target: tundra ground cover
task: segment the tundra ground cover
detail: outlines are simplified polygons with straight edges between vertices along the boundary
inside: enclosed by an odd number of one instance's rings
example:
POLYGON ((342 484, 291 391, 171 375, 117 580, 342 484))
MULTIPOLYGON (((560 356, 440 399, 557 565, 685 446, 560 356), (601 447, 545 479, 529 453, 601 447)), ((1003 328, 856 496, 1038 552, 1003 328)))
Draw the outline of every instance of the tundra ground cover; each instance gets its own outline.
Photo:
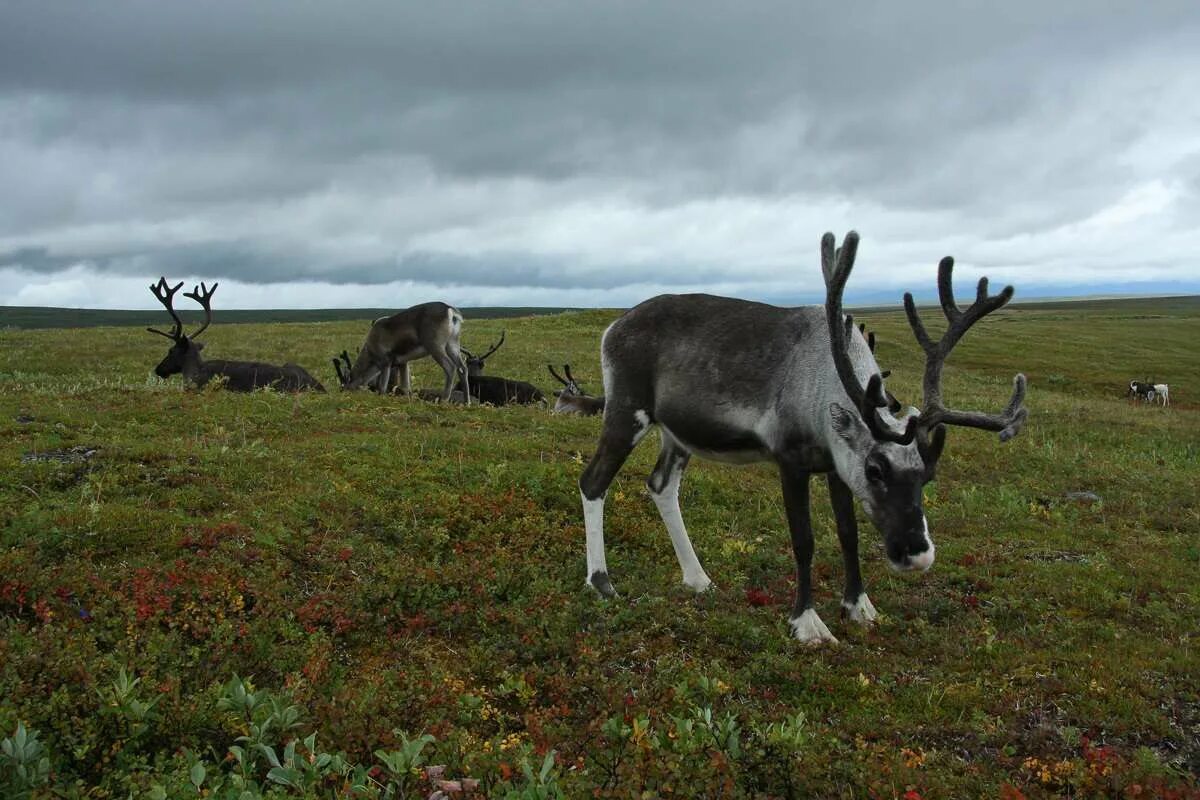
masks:
MULTIPOLYGON (((681 587, 669 541, 641 484, 656 458, 655 442, 643 442, 614 484, 608 500, 609 564, 621 598, 604 603, 584 589, 583 531, 575 480, 595 445, 599 420, 550 417, 543 408, 460 408, 359 393, 296 396, 185 391, 150 374, 165 349, 157 337, 126 328, 0 332, 0 737, 0 789, 70 797, 428 796, 431 792, 480 796, 893 797, 1195 797, 1200 758, 1200 590, 1200 501, 1195 490, 1200 443, 1200 307, 1192 300, 1006 309, 981 322, 956 350, 945 375, 946 396, 962 406, 999 407, 1018 368, 1030 376, 1030 424, 1007 446, 980 432, 955 430, 926 501, 939 562, 923 577, 890 574, 870 525, 861 517, 866 585, 884 619, 867 631, 836 620, 841 561, 825 492, 814 490, 817 606, 843 645, 811 651, 786 638, 792 564, 777 477, 768 465, 737 468, 693 461, 682 487, 682 510, 716 591, 697 598, 681 587), (1120 394, 1130 378, 1170 382, 1171 410, 1130 405, 1120 394), (1067 499, 1086 489, 1100 501, 1067 499)), ((597 339, 616 312, 468 322, 463 342, 472 348, 509 333, 488 371, 553 388, 544 363, 570 361, 579 380, 598 391, 597 339)), ((333 388, 331 356, 362 341, 368 322, 220 325, 208 332, 208 356, 300 362, 333 388)), ((866 314, 898 397, 915 401, 921 361, 901 313, 866 314)), ((415 369, 417 386, 441 385, 434 366, 415 369)))

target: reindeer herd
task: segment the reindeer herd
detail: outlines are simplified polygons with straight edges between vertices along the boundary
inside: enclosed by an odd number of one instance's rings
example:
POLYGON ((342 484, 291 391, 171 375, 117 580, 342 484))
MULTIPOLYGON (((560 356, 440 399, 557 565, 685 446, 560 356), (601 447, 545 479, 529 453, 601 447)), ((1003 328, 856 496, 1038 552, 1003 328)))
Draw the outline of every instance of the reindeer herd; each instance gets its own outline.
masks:
MULTIPOLYGON (((428 356, 442 368, 446 380, 441 391, 419 390, 416 395, 422 399, 469 404, 472 400, 493 405, 547 404, 544 393, 531 383, 484 374, 485 361, 505 343, 505 332, 489 350, 477 356, 459 344, 464 319, 460 310, 441 302, 429 302, 374 320, 356 359, 352 361, 346 349, 332 361, 340 387, 348 390, 366 388, 382 394, 412 394, 410 362, 428 356)), ((186 335, 172 301, 183 283, 170 287, 163 276, 150 290, 174 321, 170 333, 147 327, 148 331, 172 339, 173 345, 155 371, 161 379, 180 373, 188 383, 200 389, 216 378, 229 390, 248 392, 264 387, 282 391, 324 391, 324 387, 303 368, 293 363, 277 366, 256 362, 201 359, 204 344, 195 340, 212 322, 211 299, 218 285, 209 288, 203 283, 183 295, 199 302, 205 313, 205 322, 194 332, 186 335)), ((571 374, 569 365, 563 365, 568 378, 562 378, 548 365, 551 375, 564 384, 552 411, 559 414, 596 415, 603 412, 605 398, 587 396, 571 374)))
MULTIPOLYGON (((820 250, 826 293, 824 306, 781 307, 702 294, 660 295, 632 308, 607 328, 599 341, 605 395, 589 397, 564 364, 563 375, 547 367, 563 387, 555 392, 554 412, 604 416, 597 447, 579 480, 586 544, 586 584, 604 597, 615 596, 604 545, 604 507, 607 490, 632 451, 655 425, 661 430, 661 452, 646 482, 671 541, 686 586, 701 593, 712 585, 690 541, 679 507, 679 486, 692 456, 730 463, 773 462, 778 468, 796 568, 796 594, 790 617, 791 634, 804 643, 837 642, 814 608, 811 574, 814 547, 809 498, 812 475, 825 476, 846 571, 840 613, 851 622, 870 625, 878 615, 865 590, 859 564, 856 500, 882 536, 887 563, 896 571, 925 571, 933 565, 935 551, 923 505, 923 486, 933 479, 945 445, 948 425, 998 432, 1001 443, 1017 435, 1026 419, 1024 374, 1015 375, 1010 402, 998 413, 952 409, 943 401, 941 379, 945 360, 973 324, 1008 303, 1014 293, 1011 286, 991 296, 986 277, 979 280, 974 303, 960 309, 952 289, 953 258, 943 258, 938 267, 938 293, 947 328, 935 342, 919 316, 911 293, 903 296, 911 330, 925 355, 922 408, 904 407, 884 386, 889 371, 881 370, 874 357, 874 335, 842 311, 842 295, 855 261, 859 236, 851 231, 838 249, 832 233, 823 237, 820 250)), ((345 351, 332 361, 342 388, 411 393, 409 362, 426 356, 436 361, 446 375, 441 391, 427 395, 444 402, 546 403, 543 393, 529 383, 484 375, 485 360, 503 346, 505 336, 479 357, 460 346, 464 316, 452 306, 434 301, 374 321, 355 360, 345 351)), ((188 336, 172 306, 173 289, 162 279, 151 289, 176 323, 168 337, 175 343, 156 371, 162 377, 179 372, 196 386, 222 376, 230 389, 246 391, 265 386, 288 390, 323 388, 299 366, 201 360, 195 337, 211 323, 210 301, 217 284, 185 294, 204 307, 205 325, 188 336)))

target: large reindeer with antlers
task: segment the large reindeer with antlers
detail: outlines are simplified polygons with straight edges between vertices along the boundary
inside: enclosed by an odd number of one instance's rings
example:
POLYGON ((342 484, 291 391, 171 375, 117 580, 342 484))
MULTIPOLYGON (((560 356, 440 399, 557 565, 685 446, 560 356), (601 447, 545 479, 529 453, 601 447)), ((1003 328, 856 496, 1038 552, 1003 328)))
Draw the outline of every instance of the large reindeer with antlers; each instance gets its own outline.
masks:
MULTIPOLYGON (((411 393, 410 361, 429 356, 442 368, 446 378, 441 398, 445 402, 451 398, 456 376, 461 374, 464 384, 469 385, 466 365, 463 360, 459 341, 464 317, 459 310, 447 304, 435 301, 414 306, 398 313, 375 320, 355 361, 344 375, 336 357, 333 362, 344 389, 356 389, 368 386, 385 395, 390 389, 392 372, 397 368, 400 372, 399 389, 404 394, 411 393)), ((469 405, 469 393, 464 398, 469 405)))
POLYGON ((975 303, 961 311, 952 291, 952 257, 939 264, 938 289, 948 328, 939 341, 933 341, 920 320, 911 293, 903 296, 908 320, 925 355, 924 408, 897 419, 888 411, 883 379, 866 340, 842 311, 842 292, 853 266, 859 238, 851 231, 837 251, 832 233, 822 237, 821 256, 827 295, 824 307, 785 308, 707 295, 662 295, 640 304, 608 327, 600 342, 607 404, 598 449, 579 480, 586 534, 587 583, 604 596, 615 595, 604 556, 603 510, 606 491, 628 455, 654 424, 661 426, 661 453, 646 484, 669 533, 686 585, 700 593, 711 584, 690 542, 679 510, 678 493, 682 474, 692 455, 734 463, 770 460, 778 465, 796 565, 797 588, 790 618, 792 635, 806 644, 837 641, 813 608, 810 572, 814 546, 809 507, 810 476, 824 472, 830 491, 846 572, 841 608, 850 620, 869 625, 877 616, 860 577, 854 499, 858 499, 883 537, 888 561, 896 571, 927 570, 934 562, 934 550, 922 504, 922 486, 931 479, 945 442, 947 424, 998 431, 1002 442, 1017 434, 1026 419, 1024 375, 1017 374, 1008 408, 997 414, 951 410, 942 403, 941 374, 946 357, 974 322, 1009 302, 1013 287, 988 296, 986 278, 980 280, 975 303))
POLYGON ((198 302, 205 312, 205 320, 199 328, 190 334, 183 334, 183 324, 173 307, 173 298, 184 282, 169 288, 163 276, 158 283, 150 286, 150 290, 171 316, 174 325, 169 333, 151 327, 146 330, 171 339, 174 343, 163 360, 155 367, 155 373, 163 379, 181 372, 186 381, 198 388, 203 387, 215 378, 223 378, 227 389, 246 392, 266 387, 287 391, 311 390, 324 391, 323 386, 298 364, 290 363, 280 366, 257 362, 218 360, 205 361, 200 355, 205 343, 195 341, 197 337, 207 329, 212 321, 211 299, 219 284, 215 282, 210 289, 203 283, 183 295, 198 302))

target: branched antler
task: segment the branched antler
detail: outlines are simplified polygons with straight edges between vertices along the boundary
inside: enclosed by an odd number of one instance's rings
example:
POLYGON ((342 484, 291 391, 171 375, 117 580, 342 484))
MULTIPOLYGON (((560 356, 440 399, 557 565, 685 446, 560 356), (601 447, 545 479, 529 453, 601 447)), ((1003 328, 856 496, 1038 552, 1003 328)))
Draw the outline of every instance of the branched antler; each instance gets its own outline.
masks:
POLYGON ((219 284, 215 282, 211 289, 206 288, 205 284, 202 282, 198 287, 194 287, 192 291, 183 295, 198 302, 203 308, 205 312, 205 320, 202 326, 188 337, 193 339, 202 333, 211 324, 212 318, 212 313, 210 304, 211 298, 219 284))
POLYGON ((1027 410, 1023 405, 1026 386, 1025 376, 1019 372, 1014 378, 1012 396, 1004 411, 998 414, 947 409, 942 400, 941 377, 946 358, 965 333, 981 318, 1007 304, 1013 295, 1013 287, 1008 286, 996 295, 988 295, 988 278, 979 279, 975 301, 965 310, 959 308, 955 300, 952 283, 953 257, 945 257, 940 262, 938 272, 939 300, 949 327, 936 344, 929 335, 919 317, 912 294, 905 292, 904 303, 908 320, 916 338, 927 356, 923 380, 924 406, 920 416, 920 424, 924 434, 934 431, 936 444, 938 425, 956 425, 998 431, 1001 441, 1007 441, 1019 432, 1027 416, 1027 410))
POLYGON ((865 390, 860 384, 849 356, 848 341, 853 330, 853 317, 842 313, 842 294, 854 264, 859 238, 857 232, 851 231, 846 235, 841 248, 835 249, 835 236, 826 232, 821 241, 822 270, 827 289, 825 307, 832 354, 838 376, 847 394, 858 410, 875 438, 906 445, 913 441, 917 432, 917 418, 910 418, 903 432, 896 432, 881 419, 878 408, 888 406, 888 399, 882 385, 882 376, 878 373, 870 376, 865 390))
POLYGON ((173 327, 170 333, 153 328, 146 328, 147 331, 178 341, 181 337, 183 323, 173 308, 173 296, 183 285, 182 281, 173 287, 168 287, 164 276, 160 276, 159 281, 149 287, 152 293, 166 309, 172 318, 173 322, 173 327))

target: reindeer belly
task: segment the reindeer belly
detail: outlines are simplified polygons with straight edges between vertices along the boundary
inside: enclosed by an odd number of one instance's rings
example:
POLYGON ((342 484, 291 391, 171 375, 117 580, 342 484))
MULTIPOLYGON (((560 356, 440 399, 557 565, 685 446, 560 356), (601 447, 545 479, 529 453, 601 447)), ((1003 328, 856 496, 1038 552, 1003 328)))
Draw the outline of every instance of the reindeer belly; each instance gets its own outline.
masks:
POLYGON ((698 414, 695 410, 684 411, 665 409, 656 410, 655 420, 688 452, 704 459, 733 464, 744 464, 770 460, 772 456, 763 434, 763 414, 749 409, 726 408, 723 412, 698 414))

